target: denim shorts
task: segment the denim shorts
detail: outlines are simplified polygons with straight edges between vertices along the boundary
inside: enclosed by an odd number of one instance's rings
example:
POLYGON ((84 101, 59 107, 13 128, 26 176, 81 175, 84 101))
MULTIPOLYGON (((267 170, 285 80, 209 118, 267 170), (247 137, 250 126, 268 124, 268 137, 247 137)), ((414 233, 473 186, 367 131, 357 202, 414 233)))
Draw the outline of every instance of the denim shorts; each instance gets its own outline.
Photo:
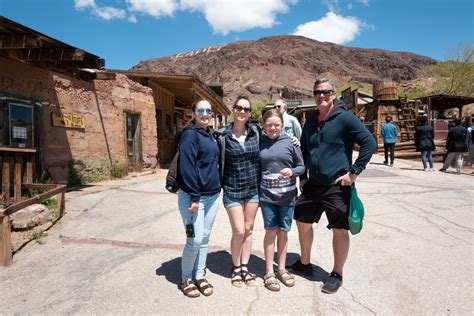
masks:
POLYGON ((223 201, 224 207, 229 208, 239 206, 241 206, 248 203, 258 203, 259 201, 259 197, 258 193, 254 195, 247 197, 243 198, 239 198, 229 197, 224 191, 223 197, 223 201))
POLYGON ((268 230, 279 229, 286 232, 290 231, 292 223, 295 204, 293 203, 289 205, 277 205, 265 202, 260 202, 260 205, 262 212, 264 224, 264 228, 268 230))

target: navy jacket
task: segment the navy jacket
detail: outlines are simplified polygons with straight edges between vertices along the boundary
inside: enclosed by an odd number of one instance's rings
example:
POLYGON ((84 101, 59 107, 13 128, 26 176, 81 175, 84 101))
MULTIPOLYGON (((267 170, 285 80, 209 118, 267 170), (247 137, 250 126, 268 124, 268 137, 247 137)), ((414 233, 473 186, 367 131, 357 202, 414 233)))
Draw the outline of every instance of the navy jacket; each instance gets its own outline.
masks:
POLYGON ((180 138, 179 147, 179 166, 178 179, 182 190, 191 195, 191 202, 198 202, 201 195, 213 195, 219 193, 221 188, 218 165, 219 161, 219 148, 215 139, 210 131, 206 129, 192 125, 188 125, 183 131, 180 138))
POLYGON ((464 126, 460 125, 454 127, 449 130, 446 143, 446 147, 449 152, 466 152, 468 148, 467 147, 466 141, 467 137, 467 130, 464 126))
MULTIPOLYGON (((309 172, 309 183, 316 185, 329 186, 335 184, 335 180, 346 173, 351 167, 358 172, 364 170, 376 148, 376 143, 372 135, 360 120, 354 114, 349 112, 341 105, 337 106, 329 115, 318 131, 316 125, 316 120, 318 112, 312 117, 307 120, 304 126, 301 141, 301 148, 306 167, 309 172), (357 143, 360 147, 358 158, 352 164, 352 154, 354 143, 357 143)), ((304 174, 301 178, 306 178, 304 174)))
POLYGON ((432 126, 427 124, 423 125, 420 125, 416 127, 415 132, 415 140, 416 150, 419 151, 434 151, 436 148, 434 141, 434 131, 432 126))

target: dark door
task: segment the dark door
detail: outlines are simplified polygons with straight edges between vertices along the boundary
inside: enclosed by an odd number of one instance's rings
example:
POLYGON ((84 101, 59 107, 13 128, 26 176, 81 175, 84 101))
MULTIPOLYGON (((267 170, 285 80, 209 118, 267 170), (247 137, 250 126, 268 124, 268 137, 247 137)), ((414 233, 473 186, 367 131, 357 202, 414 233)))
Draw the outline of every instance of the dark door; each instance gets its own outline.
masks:
POLYGON ((130 164, 135 166, 142 164, 142 157, 140 123, 140 114, 132 113, 125 113, 126 119, 126 129, 127 151, 127 156, 130 164))

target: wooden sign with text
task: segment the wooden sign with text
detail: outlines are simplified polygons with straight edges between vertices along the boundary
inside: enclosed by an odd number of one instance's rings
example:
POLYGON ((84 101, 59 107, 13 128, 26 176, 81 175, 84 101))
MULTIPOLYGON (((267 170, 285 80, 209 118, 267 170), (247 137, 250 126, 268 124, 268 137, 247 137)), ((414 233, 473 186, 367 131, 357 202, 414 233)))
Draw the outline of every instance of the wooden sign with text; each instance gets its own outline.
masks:
POLYGON ((52 113, 52 125, 57 127, 76 128, 85 128, 85 120, 83 116, 79 116, 66 114, 56 113, 52 113))

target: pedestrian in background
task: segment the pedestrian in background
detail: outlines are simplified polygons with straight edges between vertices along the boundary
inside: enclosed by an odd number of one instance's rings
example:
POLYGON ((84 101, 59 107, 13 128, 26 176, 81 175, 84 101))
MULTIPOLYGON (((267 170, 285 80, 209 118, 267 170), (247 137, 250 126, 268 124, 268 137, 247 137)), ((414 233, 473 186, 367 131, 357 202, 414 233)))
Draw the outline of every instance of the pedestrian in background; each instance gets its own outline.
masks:
POLYGON ((301 125, 298 120, 298 119, 291 115, 287 113, 287 101, 280 99, 275 101, 274 108, 282 114, 283 118, 283 128, 282 133, 285 134, 291 138, 296 137, 300 141, 302 130, 301 125))
POLYGON ((392 122, 392 116, 387 116, 385 120, 387 122, 383 126, 381 130, 381 136, 383 137, 384 147, 384 153, 385 159, 383 163, 388 166, 389 160, 388 155, 390 152, 390 167, 393 167, 394 163, 394 156, 395 146, 397 138, 399 131, 398 127, 392 122))
POLYGON ((263 118, 265 132, 260 141, 260 159, 261 169, 260 202, 265 227, 264 249, 266 268, 264 279, 264 286, 271 291, 280 291, 279 279, 286 287, 292 287, 295 283, 294 277, 285 269, 288 239, 288 233, 291 228, 296 194, 297 196, 296 178, 304 172, 305 168, 300 147, 294 144, 289 136, 282 133, 283 121, 283 115, 275 109, 266 112, 263 118), (273 268, 275 245, 276 238, 278 255, 277 261, 278 267, 276 273, 273 268))
POLYGON ((454 159, 456 163, 456 173, 459 174, 461 173, 463 166, 463 156, 465 151, 466 153, 468 149, 466 144, 467 134, 467 129, 461 125, 462 121, 457 117, 454 121, 454 126, 449 130, 446 142, 447 155, 442 168, 439 170, 445 173, 454 159))
POLYGON ((418 118, 418 123, 415 130, 415 143, 417 151, 421 152, 421 155, 423 167, 423 171, 435 171, 433 167, 433 162, 432 153, 436 148, 434 141, 434 130, 432 126, 428 124, 428 117, 425 115, 423 115, 418 118), (429 165, 429 169, 427 169, 427 158, 429 165))
POLYGON ((466 141, 469 153, 469 156, 471 167, 473 170, 472 172, 474 173, 474 122, 471 117, 471 123, 470 123, 468 128, 467 129, 467 137, 466 141))
POLYGON ((218 206, 218 199, 221 188, 218 165, 219 159, 219 148, 212 132, 208 127, 209 122, 213 114, 211 104, 206 100, 200 100, 192 105, 193 119, 184 129, 181 135, 179 143, 179 166, 178 179, 181 188, 178 192, 178 206, 185 227, 187 238, 183 251, 181 264, 182 272, 182 282, 180 287, 185 296, 192 297, 198 297, 201 293, 206 296, 213 294, 213 287, 205 278, 205 272, 209 238, 216 215, 218 206))

